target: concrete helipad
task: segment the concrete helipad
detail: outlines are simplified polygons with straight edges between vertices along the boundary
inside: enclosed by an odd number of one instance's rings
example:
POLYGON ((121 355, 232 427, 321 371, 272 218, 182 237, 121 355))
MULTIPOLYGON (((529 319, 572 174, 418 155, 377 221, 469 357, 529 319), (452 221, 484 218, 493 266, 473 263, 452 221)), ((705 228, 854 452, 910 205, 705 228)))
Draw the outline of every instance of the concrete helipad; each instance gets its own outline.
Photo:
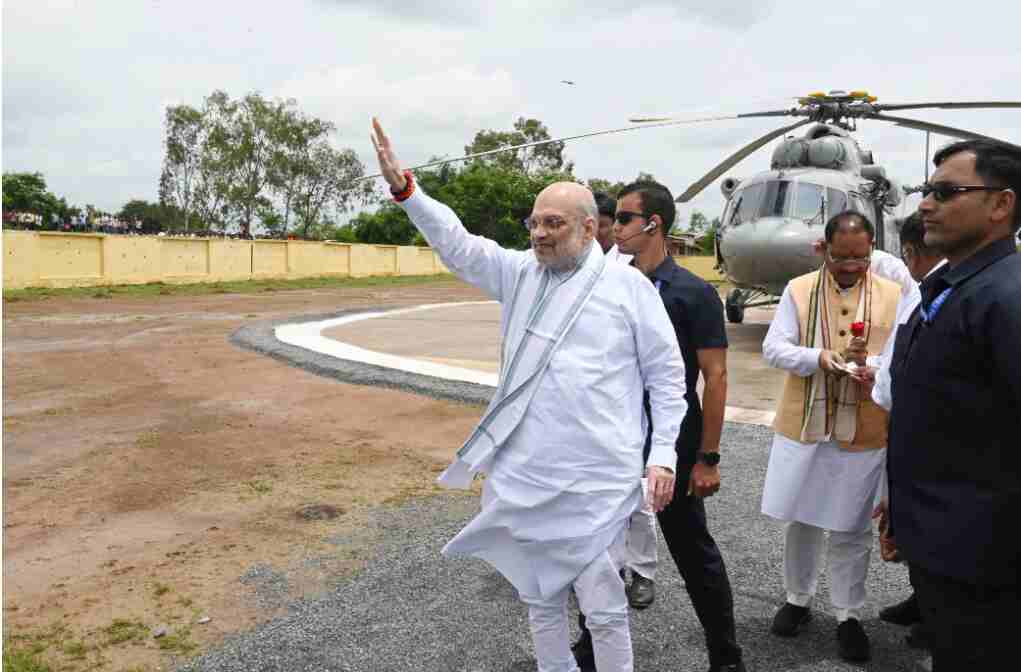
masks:
MULTIPOLYGON (((378 311, 285 325, 276 328, 276 337, 285 343, 341 359, 453 381, 460 381, 495 387, 499 366, 499 336, 500 306, 495 302, 467 302, 463 303, 431 304, 389 311, 378 311)), ((773 312, 767 309, 749 309, 744 324, 727 326, 730 345, 728 356, 728 420, 763 425, 771 424, 782 379, 781 373, 766 366, 761 357, 761 344, 773 312)))

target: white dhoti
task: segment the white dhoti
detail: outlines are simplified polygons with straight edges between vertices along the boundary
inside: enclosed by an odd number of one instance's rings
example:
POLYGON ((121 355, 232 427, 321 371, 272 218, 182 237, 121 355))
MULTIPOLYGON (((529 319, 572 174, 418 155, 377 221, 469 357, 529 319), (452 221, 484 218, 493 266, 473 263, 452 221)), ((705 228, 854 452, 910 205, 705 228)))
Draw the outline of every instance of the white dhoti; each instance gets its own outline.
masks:
POLYGON ((643 494, 642 506, 629 517, 625 541, 624 566, 636 573, 649 580, 654 580, 658 561, 657 548, 656 515, 647 501, 647 479, 642 478, 643 494))
MULTIPOLYGON (((618 573, 618 566, 605 551, 591 562, 574 581, 572 585, 593 640, 596 669, 629 672, 633 669, 633 664, 626 599, 623 582, 618 573)), ((539 672, 577 672, 578 668, 570 647, 567 605, 570 586, 547 598, 521 593, 521 599, 529 606, 529 619, 539 672)))
POLYGON ((856 452, 841 450, 834 440, 813 444, 804 444, 776 434, 772 445, 763 496, 762 513, 788 523, 785 545, 785 586, 788 602, 807 607, 815 593, 821 566, 825 533, 829 531, 828 565, 831 583, 831 601, 838 621, 859 617, 866 598, 865 581, 869 565, 872 540, 871 513, 881 493, 885 470, 885 449, 856 452))

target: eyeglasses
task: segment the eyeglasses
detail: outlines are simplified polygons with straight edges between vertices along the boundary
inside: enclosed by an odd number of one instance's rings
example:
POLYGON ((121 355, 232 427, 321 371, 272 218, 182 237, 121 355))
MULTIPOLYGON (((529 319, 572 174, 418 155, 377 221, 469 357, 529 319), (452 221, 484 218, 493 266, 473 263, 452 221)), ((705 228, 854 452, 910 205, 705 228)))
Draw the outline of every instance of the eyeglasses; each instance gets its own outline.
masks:
POLYGON ((614 218, 615 222, 621 225, 626 225, 636 218, 647 219, 647 216, 642 213, 640 213, 629 211, 617 211, 614 218))
POLYGON ((997 187, 981 186, 966 186, 944 183, 928 184, 922 184, 920 191, 924 199, 931 194, 937 202, 945 202, 950 200, 959 194, 974 191, 1006 191, 1007 189, 997 187))
POLYGON ((826 255, 828 260, 835 265, 846 265, 867 266, 870 262, 872 256, 861 257, 863 258, 841 257, 833 257, 830 251, 827 250, 826 255))
POLYGON ((566 225, 568 221, 562 217, 552 215, 543 218, 531 217, 527 217, 522 220, 523 225, 531 232, 541 226, 547 231, 554 232, 566 225))

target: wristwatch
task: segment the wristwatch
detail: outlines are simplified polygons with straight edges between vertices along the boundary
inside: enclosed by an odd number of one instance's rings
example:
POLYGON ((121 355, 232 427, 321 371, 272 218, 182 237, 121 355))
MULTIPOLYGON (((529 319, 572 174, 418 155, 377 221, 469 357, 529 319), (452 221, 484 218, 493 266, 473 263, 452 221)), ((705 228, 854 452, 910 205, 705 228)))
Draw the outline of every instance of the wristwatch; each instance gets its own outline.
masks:
POLYGON ((696 452, 696 460, 699 462, 708 466, 717 466, 720 461, 720 454, 717 452, 708 452, 700 450, 696 452))

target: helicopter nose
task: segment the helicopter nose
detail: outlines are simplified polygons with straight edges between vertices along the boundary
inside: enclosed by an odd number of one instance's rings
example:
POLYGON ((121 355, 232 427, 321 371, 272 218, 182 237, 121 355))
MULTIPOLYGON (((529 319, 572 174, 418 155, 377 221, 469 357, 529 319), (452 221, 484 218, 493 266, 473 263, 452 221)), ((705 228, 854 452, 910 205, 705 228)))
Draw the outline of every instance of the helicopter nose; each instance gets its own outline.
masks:
POLYGON ((814 253, 813 244, 825 234, 822 225, 808 225, 804 220, 779 217, 764 217, 726 228, 720 236, 720 252, 725 262, 728 274, 739 283, 782 290, 789 279, 817 269, 822 260, 814 253))

